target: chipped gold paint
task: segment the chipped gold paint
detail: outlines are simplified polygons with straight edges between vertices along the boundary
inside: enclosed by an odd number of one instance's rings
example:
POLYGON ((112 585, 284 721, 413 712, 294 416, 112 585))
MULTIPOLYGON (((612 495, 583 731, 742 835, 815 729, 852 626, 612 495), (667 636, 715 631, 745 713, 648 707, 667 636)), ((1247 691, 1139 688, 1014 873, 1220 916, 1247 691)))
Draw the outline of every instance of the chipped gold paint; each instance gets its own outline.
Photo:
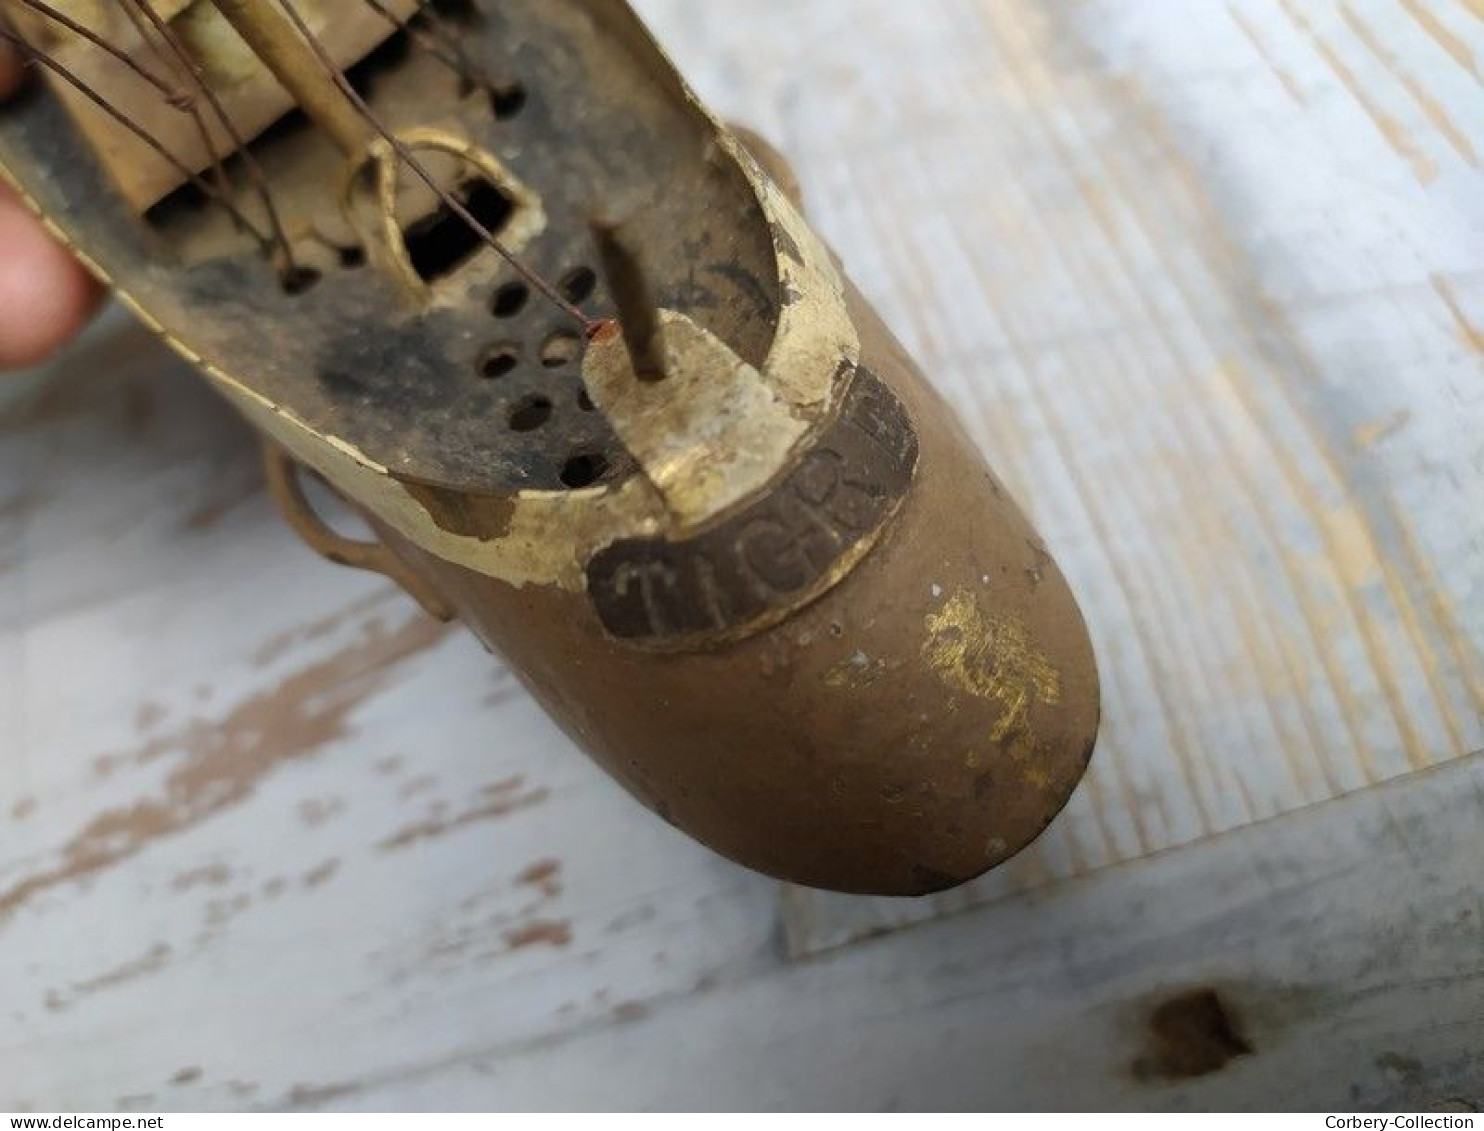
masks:
POLYGON ((887 666, 881 659, 868 656, 863 652, 859 651, 829 668, 822 677, 825 684, 839 689, 864 690, 873 687, 887 672, 887 666))
MULTIPOLYGON (((922 651, 923 659, 947 685, 979 699, 998 703, 1002 710, 987 736, 992 743, 1003 748, 1035 785, 1049 784, 1033 764, 1037 739, 1030 717, 1034 705, 1055 706, 1061 699, 1061 674, 1054 664, 1034 646, 1022 621, 985 612, 971 592, 963 589, 925 619, 927 634, 922 651)), ((971 753, 968 760, 972 767, 981 761, 971 753)))
MULTIPOLYGON (((828 247, 821 241, 791 201, 729 130, 707 113, 724 151, 735 161, 752 184, 773 236, 782 301, 775 338, 763 371, 781 395, 800 408, 820 411, 827 407, 834 391, 835 377, 842 363, 854 367, 860 360, 859 334, 848 312, 845 282, 828 247)), ((687 95, 703 113, 704 109, 687 89, 687 95)))

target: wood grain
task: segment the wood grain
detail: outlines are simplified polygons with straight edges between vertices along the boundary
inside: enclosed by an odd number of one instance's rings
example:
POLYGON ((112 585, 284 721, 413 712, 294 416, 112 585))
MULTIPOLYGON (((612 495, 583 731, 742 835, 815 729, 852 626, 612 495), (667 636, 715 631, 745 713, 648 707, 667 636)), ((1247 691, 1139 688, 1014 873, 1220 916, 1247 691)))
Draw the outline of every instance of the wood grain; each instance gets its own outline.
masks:
POLYGON ((860 902, 791 892, 791 938, 801 952, 1214 835, 1414 771, 1484 746, 1484 386, 1478 327, 1484 321, 1483 90, 1467 62, 1484 47, 1484 21, 1450 4, 1252 2, 1196 5, 1177 22, 1160 3, 936 0, 857 25, 851 5, 808 3, 782 49, 760 50, 766 27, 705 37, 727 80, 702 90, 729 113, 777 123, 817 222, 956 404, 1071 576, 1093 628, 1105 682, 1106 723, 1093 774, 1062 819, 1030 854, 979 884, 927 903, 860 902))
POLYGON ((577 1110, 1205 1110, 1476 1111, 1484 1106, 1484 913, 1477 882, 1479 856, 1472 830, 1484 816, 1484 761, 1476 757, 1394 784, 1126 868, 840 951, 760 977, 707 989, 558 1045, 475 1057, 342 1099, 347 1108, 419 1110, 428 1105, 546 1107, 554 1096, 577 1110), (1171 1036, 1158 1020, 1195 999, 1219 1004, 1220 1027, 1197 1011, 1171 1036))
POLYGON ((1484 16, 1459 0, 1198 3, 1171 10, 1155 0, 647 1, 640 6, 716 109, 775 138, 795 161, 814 219, 932 373, 1036 519, 1083 599, 1105 672, 1107 723, 1094 774, 1033 853, 955 896, 910 905, 787 892, 712 857, 633 805, 557 733, 498 663, 375 579, 330 569, 296 544, 262 496, 252 440, 192 375, 116 317, 57 368, 0 385, 0 1109, 500 1106, 1411 1105, 1484 1097, 1484 940, 1478 896, 1484 655, 1484 16), (1195 1080, 1163 1078, 1147 1024, 1168 994, 1215 988, 1254 1050, 1195 1080), (791 965, 786 959, 975 905, 974 912, 791 965))

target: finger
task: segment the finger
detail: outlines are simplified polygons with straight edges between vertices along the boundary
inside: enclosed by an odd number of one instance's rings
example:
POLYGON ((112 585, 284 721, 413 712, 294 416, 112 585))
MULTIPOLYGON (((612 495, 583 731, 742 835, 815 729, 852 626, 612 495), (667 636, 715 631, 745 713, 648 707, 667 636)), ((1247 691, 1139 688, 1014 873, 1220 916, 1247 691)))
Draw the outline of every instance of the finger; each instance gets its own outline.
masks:
POLYGON ((45 359, 80 330, 97 307, 100 290, 64 248, 54 241, 24 207, 9 187, 0 182, 0 370, 33 365, 45 359))

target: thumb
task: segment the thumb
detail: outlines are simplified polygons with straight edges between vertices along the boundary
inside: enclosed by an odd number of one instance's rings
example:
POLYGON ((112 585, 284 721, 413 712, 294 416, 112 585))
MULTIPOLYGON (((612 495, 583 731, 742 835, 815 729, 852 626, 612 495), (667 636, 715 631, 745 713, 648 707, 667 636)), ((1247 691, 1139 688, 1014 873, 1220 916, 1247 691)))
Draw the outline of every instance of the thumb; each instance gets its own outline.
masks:
MULTIPOLYGON (((80 330, 96 307, 100 291, 75 260, 42 229, 7 184, 0 182, 0 370, 29 366, 42 361, 80 330)), ((12 93, 25 78, 25 69, 11 45, 0 42, 0 98, 12 93)))

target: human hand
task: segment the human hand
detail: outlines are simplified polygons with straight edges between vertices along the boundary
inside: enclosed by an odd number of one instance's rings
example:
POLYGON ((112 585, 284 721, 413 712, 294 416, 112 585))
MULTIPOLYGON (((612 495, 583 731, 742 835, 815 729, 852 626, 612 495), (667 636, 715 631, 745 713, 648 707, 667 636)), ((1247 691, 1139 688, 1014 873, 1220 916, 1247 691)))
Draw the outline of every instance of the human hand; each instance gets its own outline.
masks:
MULTIPOLYGON (((44 360, 81 330, 98 305, 102 290, 70 254, 47 234, 9 186, 0 180, 0 371, 28 366, 44 360)), ((14 93, 26 75, 22 63, 8 44, 0 43, 0 99, 14 93)))

